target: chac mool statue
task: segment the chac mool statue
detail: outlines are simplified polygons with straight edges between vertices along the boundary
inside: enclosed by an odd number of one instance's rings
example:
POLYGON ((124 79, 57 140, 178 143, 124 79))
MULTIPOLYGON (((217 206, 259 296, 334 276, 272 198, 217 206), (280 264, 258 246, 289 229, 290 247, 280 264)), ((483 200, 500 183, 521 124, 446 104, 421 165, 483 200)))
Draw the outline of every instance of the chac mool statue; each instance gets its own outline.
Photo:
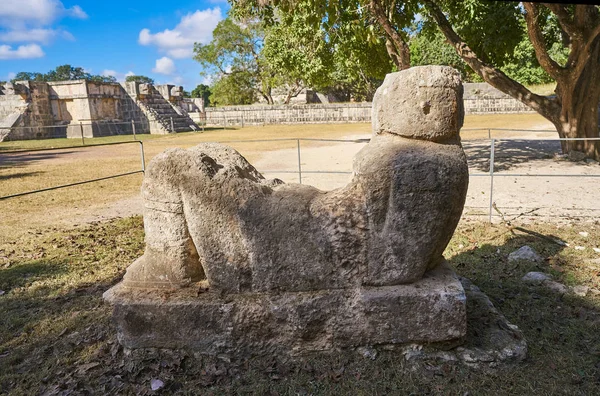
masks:
POLYGON ((114 306, 120 341, 129 347, 193 347, 211 353, 244 351, 248 353, 282 352, 303 353, 350 346, 413 342, 434 342, 460 340, 467 332, 464 290, 441 256, 460 219, 467 191, 468 169, 458 134, 464 119, 460 73, 449 67, 425 66, 387 75, 373 100, 373 139, 354 158, 352 180, 346 187, 326 192, 307 185, 288 184, 266 179, 234 149, 215 143, 202 144, 190 149, 170 149, 155 157, 148 166, 143 184, 146 248, 144 254, 129 267, 122 282, 104 295, 114 306), (209 291, 193 295, 200 285, 209 291), (167 328, 179 328, 175 335, 167 328), (169 298, 159 296, 169 290, 169 298))

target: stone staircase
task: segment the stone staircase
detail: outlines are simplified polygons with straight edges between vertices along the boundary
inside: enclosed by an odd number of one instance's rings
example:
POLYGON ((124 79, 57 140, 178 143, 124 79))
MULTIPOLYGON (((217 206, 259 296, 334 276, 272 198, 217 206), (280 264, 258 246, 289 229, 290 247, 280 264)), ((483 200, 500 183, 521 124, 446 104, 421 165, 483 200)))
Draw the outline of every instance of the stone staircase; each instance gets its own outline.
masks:
POLYGON ((195 131, 200 129, 196 123, 191 119, 185 111, 173 105, 167 100, 152 86, 151 92, 138 100, 138 103, 149 119, 151 126, 155 131, 150 133, 169 133, 195 131))

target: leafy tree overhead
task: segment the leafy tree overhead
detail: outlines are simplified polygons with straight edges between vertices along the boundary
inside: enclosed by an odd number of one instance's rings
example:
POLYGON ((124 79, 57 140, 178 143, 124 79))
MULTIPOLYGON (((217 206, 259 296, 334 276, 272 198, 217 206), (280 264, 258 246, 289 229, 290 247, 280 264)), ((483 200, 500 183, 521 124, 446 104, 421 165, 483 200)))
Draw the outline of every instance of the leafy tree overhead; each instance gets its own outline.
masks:
MULTIPOLYGON (((468 65, 483 79, 491 85, 523 102, 553 123, 561 137, 576 138, 595 138, 599 136, 598 121, 598 108, 600 101, 600 7, 592 5, 574 5, 551 3, 542 4, 525 2, 521 8, 520 3, 497 2, 422 0, 428 13, 438 26, 448 41, 468 65), (502 66, 510 62, 510 56, 518 46, 524 34, 529 38, 539 65, 557 82, 556 97, 547 97, 535 94, 502 71, 502 66), (516 30, 506 30, 507 25, 516 30), (495 51, 488 50, 496 45, 495 51)), ((600 143, 593 141, 561 141, 564 152, 578 150, 593 158, 600 159, 600 143)))
POLYGON ((228 74, 217 80, 211 87, 211 94, 209 98, 210 103, 215 106, 238 105, 245 105, 254 103, 257 99, 256 94, 256 89, 253 88, 253 83, 254 77, 250 73, 240 72, 238 73, 228 74))
MULTIPOLYGON (((363 22, 375 24, 370 37, 384 35, 388 54, 398 70, 411 66, 408 34, 417 14, 431 23, 427 24, 440 30, 447 42, 470 68, 484 81, 528 105, 554 124, 560 137, 579 138, 598 138, 598 106, 600 99, 600 7, 595 5, 471 0, 412 0, 401 2, 394 0, 342 0, 335 2, 324 0, 236 0, 243 8, 257 10, 265 7, 274 7, 284 13, 293 13, 300 3, 309 5, 313 19, 319 21, 326 32, 334 25, 344 24, 343 16, 349 10, 362 18, 363 22), (533 93, 517 80, 533 82, 547 80, 531 57, 531 49, 540 68, 557 84, 554 98, 533 93)), ((600 160, 600 144, 595 141, 562 141, 563 151, 577 150, 600 160)), ((364 43, 369 37, 361 37, 364 43)))
POLYGON ((126 76, 125 82, 138 82, 148 84, 154 84, 154 80, 151 78, 146 76, 140 75, 129 75, 131 76, 126 76))
MULTIPOLYGON (((264 29, 261 21, 249 20, 244 24, 236 22, 229 17, 219 22, 213 33, 213 40, 205 46, 197 42, 194 47, 194 59, 201 63, 204 68, 204 74, 216 75, 222 79, 227 77, 224 82, 213 88, 213 95, 222 94, 225 87, 233 87, 233 82, 248 84, 240 90, 254 90, 256 94, 262 96, 269 104, 273 104, 271 92, 275 75, 261 54, 261 50, 264 40, 264 29)), ((223 96, 219 101, 223 103, 223 96)), ((232 97, 230 94, 225 97, 232 97)))
POLYGON ((191 96, 193 98, 202 98, 204 102, 204 107, 210 106, 210 98, 211 92, 210 87, 204 84, 199 84, 193 91, 192 89, 191 96))

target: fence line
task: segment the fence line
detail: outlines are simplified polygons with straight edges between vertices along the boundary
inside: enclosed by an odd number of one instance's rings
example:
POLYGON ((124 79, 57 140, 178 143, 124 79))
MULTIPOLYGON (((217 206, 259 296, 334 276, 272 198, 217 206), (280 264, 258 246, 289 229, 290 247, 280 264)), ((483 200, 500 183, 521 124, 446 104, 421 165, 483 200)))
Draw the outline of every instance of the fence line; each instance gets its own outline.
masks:
MULTIPOLYGON (((597 178, 600 174, 542 174, 520 173, 496 173, 495 170, 497 142, 504 140, 551 141, 600 141, 600 137, 597 138, 545 138, 529 139, 495 138, 470 139, 466 141, 480 141, 484 140, 490 142, 490 155, 489 159, 490 169, 488 173, 470 173, 468 177, 490 177, 490 196, 488 210, 488 220, 492 222, 494 201, 494 177, 564 177, 597 178)), ((296 141, 298 171, 282 170, 269 170, 262 173, 297 174, 299 183, 302 184, 302 174, 353 174, 349 171, 332 171, 324 170, 308 171, 302 169, 301 158, 301 141, 339 142, 350 143, 367 143, 371 139, 354 139, 350 140, 338 139, 306 138, 278 138, 272 139, 226 140, 218 143, 252 143, 282 141, 296 141)), ((143 144, 140 140, 131 141, 88 145, 84 147, 104 146, 133 143, 140 143, 141 166, 140 170, 94 179, 58 186, 0 197, 1 200, 62 188, 139 173, 145 173, 145 160, 143 144)), ((0 152, 0 155, 28 152, 56 150, 63 150, 71 148, 79 148, 83 146, 70 146, 57 148, 15 150, 11 151, 0 152)), ((491 131, 549 132, 557 133, 555 131, 546 131, 515 129, 489 128, 476 128, 467 130, 488 130, 491 137, 491 131)))
MULTIPOLYGON (((593 174, 589 175, 579 174, 548 174, 494 173, 495 161, 496 142, 503 140, 553 141, 600 141, 600 137, 596 138, 548 138, 526 139, 500 138, 490 138, 470 139, 466 141, 490 141, 490 169, 489 173, 469 173, 469 177, 490 177, 490 196, 488 210, 488 219, 491 224, 494 215, 493 211, 494 201, 493 195, 494 189, 494 177, 565 177, 596 178, 600 177, 600 174, 593 174)), ((367 143, 371 139, 356 139, 352 140, 334 139, 304 138, 282 138, 278 139, 266 139, 219 141, 219 143, 237 143, 242 142, 246 143, 257 142, 286 141, 296 141, 298 153, 298 171, 280 170, 276 170, 260 171, 263 173, 288 174, 297 174, 299 182, 302 185, 302 174, 352 174, 352 172, 346 171, 310 171, 302 170, 301 164, 300 145, 300 141, 320 141, 333 142, 356 143, 367 143)), ((556 131, 542 130, 544 131, 500 128, 474 128, 466 130, 488 130, 490 135, 493 130, 502 131, 539 132, 551 132, 556 133, 556 131)))
MULTIPOLYGON (((134 171, 117 174, 99 178, 92 179, 56 186, 36 190, 32 190, 20 193, 3 196, 0 197, 0 201, 6 199, 19 197, 42 192, 48 191, 90 183, 115 178, 141 173, 145 173, 145 155, 142 141, 137 141, 118 142, 102 144, 88 145, 86 147, 92 147, 139 143, 140 149, 141 169, 134 171)), ((23 150, 17 150, 2 152, 0 152, 0 156, 8 154, 17 154, 25 152, 29 152, 52 151, 69 149, 74 148, 80 148, 83 146, 70 146, 68 147, 39 149, 23 150)))

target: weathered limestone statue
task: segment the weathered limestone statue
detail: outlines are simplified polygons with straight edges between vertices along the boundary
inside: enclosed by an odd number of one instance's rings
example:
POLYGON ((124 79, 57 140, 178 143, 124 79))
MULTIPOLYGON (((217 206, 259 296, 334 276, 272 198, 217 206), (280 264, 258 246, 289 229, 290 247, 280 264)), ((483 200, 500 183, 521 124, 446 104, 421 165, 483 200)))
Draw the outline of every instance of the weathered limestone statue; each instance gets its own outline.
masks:
POLYGON ((371 141, 354 159, 354 177, 346 187, 326 193, 310 186, 267 180, 234 149, 218 144, 202 144, 188 150, 173 148, 155 157, 149 165, 143 184, 146 249, 144 255, 129 267, 123 281, 104 295, 114 306, 120 342, 129 347, 192 347, 207 353, 302 353, 365 345, 414 342, 458 341, 466 334, 466 311, 464 290, 441 256, 463 212, 469 173, 458 135, 463 122, 462 89, 459 73, 450 67, 426 66, 388 75, 373 100, 373 136, 371 141))

